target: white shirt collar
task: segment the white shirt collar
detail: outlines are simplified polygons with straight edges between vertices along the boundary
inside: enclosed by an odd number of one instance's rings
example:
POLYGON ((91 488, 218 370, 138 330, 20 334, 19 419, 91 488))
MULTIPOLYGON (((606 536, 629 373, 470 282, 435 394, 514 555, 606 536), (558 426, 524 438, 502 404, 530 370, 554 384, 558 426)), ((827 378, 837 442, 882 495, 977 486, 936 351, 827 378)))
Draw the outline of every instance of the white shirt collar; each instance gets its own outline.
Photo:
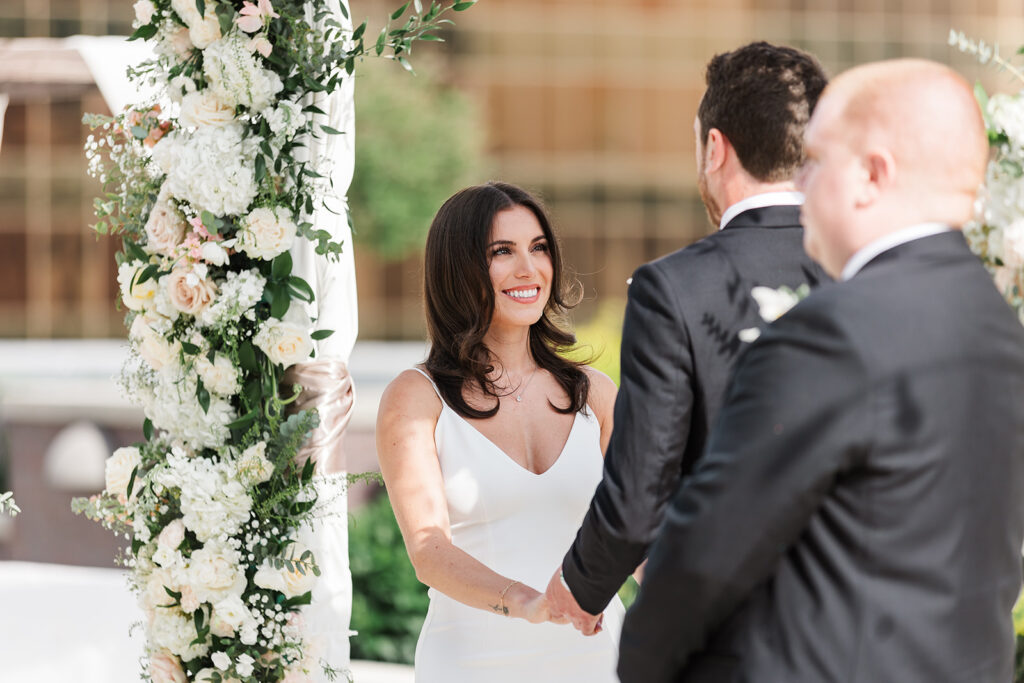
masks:
POLYGON ((758 194, 747 197, 728 207, 723 214, 719 226, 719 231, 723 228, 734 218, 745 211, 752 209, 770 206, 789 205, 802 205, 804 201, 804 194, 794 191, 779 191, 758 194))
POLYGON ((870 243, 856 252, 847 262, 841 273, 841 281, 847 281, 855 275, 868 263, 880 254, 904 243, 952 230, 950 226, 943 223, 929 222, 910 226, 886 235, 870 243))

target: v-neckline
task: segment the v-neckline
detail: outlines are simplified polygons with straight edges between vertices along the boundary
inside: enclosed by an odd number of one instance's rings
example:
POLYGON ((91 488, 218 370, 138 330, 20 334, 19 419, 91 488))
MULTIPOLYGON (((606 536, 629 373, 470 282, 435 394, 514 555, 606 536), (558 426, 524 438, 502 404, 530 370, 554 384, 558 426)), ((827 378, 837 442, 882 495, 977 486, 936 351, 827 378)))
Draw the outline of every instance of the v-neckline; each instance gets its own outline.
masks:
POLYGON ((443 407, 454 415, 476 434, 499 453, 503 459, 519 470, 535 477, 541 477, 552 471, 562 460, 569 443, 576 428, 579 416, 579 410, 575 413, 568 433, 556 459, 551 465, 542 472, 538 473, 530 470, 517 462, 503 449, 443 401, 442 402, 443 407))

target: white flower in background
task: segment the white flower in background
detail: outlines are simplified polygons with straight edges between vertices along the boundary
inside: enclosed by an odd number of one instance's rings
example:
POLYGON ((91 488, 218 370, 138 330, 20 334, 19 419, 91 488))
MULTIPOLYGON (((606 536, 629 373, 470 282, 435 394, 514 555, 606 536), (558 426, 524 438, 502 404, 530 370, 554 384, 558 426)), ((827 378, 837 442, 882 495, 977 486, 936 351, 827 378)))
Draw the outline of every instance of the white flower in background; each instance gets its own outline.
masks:
POLYGON ((169 652, 165 651, 159 651, 151 654, 149 661, 149 673, 153 683, 187 683, 187 677, 182 667, 179 659, 169 652))
POLYGON ((157 9, 150 0, 137 0, 133 6, 135 17, 135 22, 132 27, 137 27, 151 23, 157 9))
POLYGON ((197 657, 204 656, 209 650, 209 638, 197 644, 191 644, 198 636, 191 616, 187 615, 177 608, 162 608, 154 610, 152 619, 148 628, 149 639, 157 646, 177 655, 184 661, 190 661, 197 657))
POLYGON ((1018 96, 1000 93, 992 95, 989 99, 987 110, 991 124, 994 128, 1006 134, 1010 139, 1010 144, 1019 148, 1024 144, 1024 102, 1018 96))
POLYGON ((182 60, 187 59, 194 48, 187 28, 169 18, 160 22, 153 44, 154 52, 159 55, 175 60, 182 60))
POLYGON ((147 241, 143 247, 147 253, 168 256, 173 256, 177 247, 181 244, 187 227, 184 219, 176 208, 169 202, 169 194, 161 190, 157 200, 151 210, 145 226, 147 241))
POLYGON ((254 344, 262 350, 270 359, 273 363, 281 365, 286 369, 296 363, 308 360, 313 349, 313 345, 309 330, 309 325, 304 325, 293 322, 269 318, 259 329, 253 340, 254 344))
POLYGON ((236 122, 221 126, 203 126, 192 132, 175 130, 164 137, 160 144, 153 148, 153 159, 167 175, 166 186, 174 197, 188 202, 199 210, 207 210, 216 215, 239 215, 245 212, 257 193, 254 164, 259 142, 253 137, 245 138, 242 125, 236 122))
POLYGON ((141 271, 148 265, 138 261, 124 262, 119 266, 117 279, 120 286, 122 300, 126 307, 132 310, 139 311, 151 305, 156 291, 157 283, 152 277, 141 283, 137 281, 141 271))
MULTIPOLYGON (((151 532, 146 522, 146 516, 142 510, 136 510, 132 523, 133 535, 134 539, 142 543, 148 543, 151 539, 151 532)), ((137 477, 134 488, 138 488, 140 483, 137 477)))
POLYGON ((202 90, 183 95, 179 120, 181 125, 197 128, 203 126, 223 126, 235 121, 234 108, 225 105, 212 93, 208 90, 202 90))
POLYGON ((215 298, 217 291, 216 284, 207 276, 206 267, 202 264, 197 264, 191 267, 185 266, 176 266, 170 274, 161 279, 161 285, 166 289, 171 304, 180 312, 195 316, 200 314, 215 298))
POLYGON ((287 209, 279 208, 275 211, 268 208, 256 208, 246 216, 238 233, 237 247, 253 258, 270 260, 291 248, 297 232, 297 227, 287 209))
MULTIPOLYGON (((127 488, 133 472, 141 463, 141 457, 138 448, 132 447, 123 447, 118 449, 105 461, 105 485, 108 492, 116 496, 127 496, 127 488)), ((132 498, 136 497, 139 483, 137 480, 133 487, 132 498)))
POLYGON ((168 84, 168 95, 173 102, 180 103, 187 94, 196 92, 196 85, 194 80, 187 76, 179 75, 172 78, 168 84))
POLYGON ((129 330, 129 339, 134 343, 139 354, 154 370, 159 370, 166 365, 174 362, 181 345, 177 343, 171 344, 151 327, 146 317, 142 315, 136 315, 129 330))
POLYGON ((190 448, 215 448, 223 444, 230 436, 230 431, 227 427, 237 416, 228 398, 211 393, 208 409, 204 412, 197 398, 197 381, 194 373, 189 372, 178 362, 162 367, 157 376, 157 381, 151 386, 152 398, 142 395, 144 412, 156 427, 179 436, 190 448))
POLYGON ((241 105, 256 111, 261 110, 268 106, 273 98, 284 87, 280 79, 273 71, 262 69, 249 49, 249 40, 240 33, 234 32, 204 48, 203 57, 203 70, 210 90, 220 101, 229 106, 241 105))
POLYGON ((306 121, 300 104, 285 100, 278 103, 276 107, 269 107, 260 112, 273 134, 272 144, 279 148, 293 137, 305 125, 306 121))
POLYGON ((254 268, 243 272, 229 271, 226 275, 226 280, 220 284, 220 289, 217 299, 201 313, 198 320, 202 325, 210 327, 220 327, 227 323, 240 319, 244 313, 251 310, 262 298, 266 280, 254 268))
POLYGON ((215 360, 211 363, 205 355, 199 356, 196 361, 196 368, 205 387, 211 392, 225 396, 232 396, 240 390, 239 376, 238 371, 229 358, 221 354, 215 354, 215 360))
POLYGON ((236 465, 239 478, 246 486, 251 486, 268 481, 273 473, 274 466, 265 455, 267 443, 261 441, 246 449, 238 459, 236 465))
POLYGON ((199 602, 215 604, 231 596, 241 596, 247 584, 244 568, 241 564, 241 557, 238 551, 221 541, 214 539, 206 542, 202 548, 194 551, 188 561, 187 575, 189 584, 199 602))
POLYGON ((234 464, 202 457, 191 458, 181 450, 173 449, 167 457, 168 468, 152 476, 154 481, 168 488, 180 488, 180 503, 185 527, 193 532, 201 542, 206 543, 223 534, 229 536, 235 535, 249 518, 252 501, 245 489, 234 475, 234 464))
POLYGON ((183 521, 180 517, 168 523, 162 530, 158 538, 158 547, 166 550, 176 551, 184 540, 185 534, 185 529, 183 521))
MULTIPOLYGON (((280 569, 275 568, 268 558, 261 565, 253 578, 253 582, 258 586, 265 589, 279 591, 289 598, 301 595, 311 590, 316 582, 317 578, 307 563, 304 569, 304 573, 300 571, 297 564, 294 570, 289 570, 286 565, 280 569)), ((293 558, 295 562, 307 548, 299 543, 294 543, 284 551, 283 556, 293 558)))
POLYGON ((1014 220, 1001 231, 994 231, 1001 234, 1002 242, 999 255, 1005 266, 1014 269, 1024 267, 1024 216, 1014 220))
POLYGON ((759 313, 762 319, 767 322, 773 322, 787 312, 801 300, 800 290, 795 291, 787 287, 776 289, 758 286, 751 289, 751 295, 759 305, 759 313))

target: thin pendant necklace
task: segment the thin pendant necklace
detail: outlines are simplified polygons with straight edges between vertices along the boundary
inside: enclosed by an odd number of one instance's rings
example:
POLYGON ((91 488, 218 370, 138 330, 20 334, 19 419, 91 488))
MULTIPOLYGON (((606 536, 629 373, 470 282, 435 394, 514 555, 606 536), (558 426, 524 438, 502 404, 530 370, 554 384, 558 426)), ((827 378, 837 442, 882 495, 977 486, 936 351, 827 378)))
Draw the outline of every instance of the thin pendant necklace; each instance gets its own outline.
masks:
POLYGON ((534 376, 539 368, 539 365, 534 368, 526 382, 518 392, 515 397, 515 401, 518 403, 522 403, 522 397, 528 387, 534 376))

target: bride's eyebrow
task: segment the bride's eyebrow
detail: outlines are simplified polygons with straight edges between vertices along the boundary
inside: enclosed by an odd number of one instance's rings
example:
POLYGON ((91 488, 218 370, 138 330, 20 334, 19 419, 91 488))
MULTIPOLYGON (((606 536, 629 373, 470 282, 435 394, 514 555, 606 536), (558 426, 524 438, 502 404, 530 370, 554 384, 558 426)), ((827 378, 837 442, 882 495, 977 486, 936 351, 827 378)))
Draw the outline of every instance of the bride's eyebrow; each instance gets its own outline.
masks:
POLYGON ((489 248, 500 245, 509 245, 514 246, 515 242, 511 240, 496 240, 488 245, 489 248))

